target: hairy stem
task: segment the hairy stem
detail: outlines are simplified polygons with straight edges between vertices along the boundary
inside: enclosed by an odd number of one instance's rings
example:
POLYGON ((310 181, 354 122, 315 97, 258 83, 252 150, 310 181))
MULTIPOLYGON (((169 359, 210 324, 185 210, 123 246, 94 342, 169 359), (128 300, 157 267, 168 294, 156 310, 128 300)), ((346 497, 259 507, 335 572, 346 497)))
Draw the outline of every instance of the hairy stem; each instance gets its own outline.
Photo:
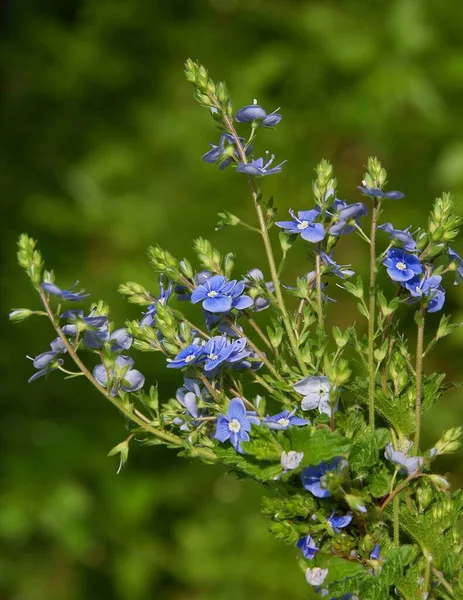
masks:
POLYGON ((393 535, 394 543, 398 548, 399 544, 399 496, 394 497, 393 506, 393 535))
MULTIPOLYGON (((119 402, 116 397, 111 396, 104 387, 100 386, 91 373, 76 353, 75 349, 68 340, 57 323, 46 296, 44 292, 40 289, 39 293, 48 316, 57 334, 66 348, 70 357, 83 374, 97 390, 117 408, 123 413, 125 417, 149 433, 169 444, 174 444, 181 447, 187 447, 181 438, 169 432, 157 429, 151 425, 146 417, 141 417, 139 411, 133 412, 126 406, 119 402)), ((216 457, 214 453, 204 448, 192 448, 188 445, 188 450, 209 461, 216 461, 216 457)))
MULTIPOLYGON (((272 281, 274 285, 276 298, 281 312, 283 321, 292 350, 301 370, 304 375, 308 374, 307 368, 301 356, 294 332, 292 328, 290 318, 285 305, 279 281, 278 274, 268 232, 268 226, 261 206, 258 197, 258 193, 252 176, 248 175, 247 177, 257 216, 270 270, 272 281)), ((234 139, 237 150, 243 163, 247 164, 248 162, 245 150, 235 129, 231 118, 224 114, 223 121, 225 126, 234 139)))
POLYGON ((421 411, 422 389, 423 352, 424 329, 425 323, 425 308, 423 307, 419 310, 417 338, 416 359, 416 367, 415 371, 416 375, 416 397, 415 420, 415 434, 414 443, 415 453, 419 451, 421 423, 421 411))
POLYGON ((375 427, 375 384, 376 374, 374 354, 375 321, 376 299, 376 290, 375 286, 376 282, 376 226, 379 209, 379 204, 377 199, 373 199, 370 239, 370 268, 369 291, 369 309, 368 332, 368 360, 369 382, 369 426, 372 431, 375 427))
POLYGON ((275 350, 271 344, 267 337, 259 326, 252 318, 248 316, 248 321, 251 327, 254 329, 261 339, 269 349, 273 352, 275 352, 275 350))
POLYGON ((226 319, 226 320, 235 333, 240 337, 246 340, 251 349, 255 352, 260 359, 265 365, 272 374, 278 379, 280 378, 278 373, 273 365, 254 343, 242 332, 232 319, 226 319))
POLYGON ((322 331, 324 324, 323 313, 322 294, 321 273, 320 250, 320 244, 317 245, 316 260, 315 266, 316 268, 316 287, 317 305, 318 321, 318 325, 322 331))

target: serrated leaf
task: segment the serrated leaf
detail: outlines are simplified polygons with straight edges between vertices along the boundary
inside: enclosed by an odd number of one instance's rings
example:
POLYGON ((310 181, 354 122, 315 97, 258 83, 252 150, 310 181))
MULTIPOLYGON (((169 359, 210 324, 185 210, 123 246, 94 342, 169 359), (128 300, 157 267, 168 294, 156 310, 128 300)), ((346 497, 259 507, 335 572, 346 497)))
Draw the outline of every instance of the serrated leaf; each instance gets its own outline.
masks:
POLYGON ((271 463, 264 461, 260 461, 252 457, 237 453, 232 447, 218 446, 214 448, 214 452, 222 464, 229 467, 239 476, 247 475, 254 479, 262 482, 275 480, 273 479, 282 473, 282 468, 280 464, 271 463))
MULTIPOLYGON (((314 430, 309 427, 292 427, 284 432, 286 438, 289 442, 289 447, 285 448, 287 450, 293 450, 299 452, 303 452, 304 456, 301 464, 304 466, 311 465, 316 465, 323 461, 327 461, 339 456, 346 456, 350 449, 351 445, 350 441, 337 432, 332 432, 326 429, 320 429, 314 430)), ((279 437, 282 447, 285 443, 279 437)))
POLYGON ((246 442, 242 442, 242 447, 245 453, 255 457, 260 460, 275 461, 279 463, 281 458, 282 448, 278 442, 273 432, 268 428, 263 425, 254 425, 253 423, 250 434, 250 441, 246 442))

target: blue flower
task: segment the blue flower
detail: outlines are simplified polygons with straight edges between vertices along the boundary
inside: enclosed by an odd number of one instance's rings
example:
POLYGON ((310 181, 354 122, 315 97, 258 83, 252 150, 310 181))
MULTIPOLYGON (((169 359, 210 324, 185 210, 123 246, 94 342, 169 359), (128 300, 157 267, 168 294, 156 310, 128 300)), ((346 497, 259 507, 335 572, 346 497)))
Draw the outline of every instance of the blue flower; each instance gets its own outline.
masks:
POLYGON ((140 322, 140 326, 152 326, 154 322, 157 311, 157 307, 158 303, 166 305, 169 298, 172 292, 173 285, 171 284, 166 288, 165 288, 161 279, 160 280, 160 291, 159 295, 148 308, 140 322))
POLYGON ((412 303, 417 301, 421 298, 428 298, 427 311, 431 313, 441 310, 445 302, 445 292, 441 285, 442 277, 436 275, 434 276, 425 276, 421 279, 417 276, 402 284, 411 294, 412 298, 409 302, 412 303))
POLYGON ((404 198, 404 194, 398 191, 384 192, 378 188, 372 188, 368 186, 363 181, 363 186, 357 186, 359 190, 361 190, 364 195, 375 198, 382 199, 396 200, 404 198))
POLYGON ((112 386, 109 393, 113 396, 117 395, 118 391, 131 392, 141 389, 144 383, 145 379, 141 372, 132 368, 134 364, 133 359, 127 356, 119 355, 116 359, 114 364, 108 369, 102 364, 97 365, 93 370, 93 375, 97 382, 103 387, 107 387, 108 380, 111 380, 112 386))
POLYGON ((455 263, 456 268, 455 279, 455 285, 463 281, 463 259, 453 250, 449 246, 448 251, 449 257, 453 260, 450 262, 455 263))
POLYGON ((42 289, 48 293, 60 297, 64 301, 79 301, 84 299, 90 296, 90 294, 84 294, 82 290, 78 292, 74 292, 72 291, 79 282, 77 280, 74 285, 68 290, 63 290, 53 283, 49 282, 45 282, 41 284, 42 289))
MULTIPOLYGON (((202 160, 205 162, 212 164, 219 162, 219 170, 223 170, 231 164, 234 158, 237 158, 235 141, 232 135, 228 133, 223 133, 220 138, 219 145, 209 144, 213 148, 203 155, 202 160)), ((252 147, 248 147, 246 150, 246 154, 248 154, 252 151, 252 147)), ((241 143, 245 141, 243 138, 239 138, 241 143)))
POLYGON ((205 361, 204 368, 206 372, 212 371, 224 363, 228 359, 235 349, 234 344, 229 342, 225 336, 215 336, 208 341, 204 347, 204 357, 205 361))
POLYGON ((347 466, 347 461, 341 457, 334 458, 329 465, 324 461, 315 466, 311 466, 304 469, 301 476, 303 487, 310 492, 316 497, 321 498, 326 498, 331 496, 327 483, 326 473, 331 472, 340 471, 347 466))
POLYGON ((251 122, 255 121, 260 123, 257 124, 262 127, 272 127, 278 124, 282 120, 282 115, 276 112, 280 109, 276 109, 271 113, 267 115, 266 111, 259 105, 255 99, 253 104, 244 106, 244 107, 238 110, 235 116, 236 121, 241 122, 251 122))
POLYGON ((294 416, 296 411, 296 408, 291 412, 285 410, 275 415, 271 416, 266 416, 263 420, 267 425, 269 429, 277 430, 281 430, 286 429, 291 426, 301 426, 306 425, 311 423, 308 420, 294 416))
POLYGON ((389 239, 397 241, 404 249, 411 252, 416 249, 416 243, 412 236, 409 232, 410 227, 405 230, 395 229, 392 224, 388 222, 384 224, 377 227, 377 228, 386 232, 389 234, 389 239))
POLYGON ((335 510, 327 520, 329 522, 335 533, 340 533, 340 530, 348 526, 352 520, 352 515, 350 514, 343 516, 335 517, 335 510))
POLYGON ((191 297, 191 303, 196 303, 201 302, 204 309, 212 313, 225 313, 229 311, 233 308, 240 310, 250 307, 253 303, 252 299, 248 296, 243 294, 245 285, 243 281, 238 282, 234 280, 228 282, 222 275, 216 275, 207 279, 195 288, 191 297))
POLYGON ((328 255, 322 251, 320 253, 320 257, 322 261, 328 268, 328 272, 333 274, 343 279, 351 277, 356 273, 352 270, 348 269, 348 265, 339 265, 331 258, 332 254, 328 255))
POLYGON ((401 450, 394 450, 392 444, 388 443, 385 450, 385 457, 392 462, 402 467, 401 471, 405 471, 410 476, 421 468, 424 462, 423 457, 409 457, 408 453, 410 450, 412 443, 407 444, 407 447, 405 453, 401 450))
POLYGON ((33 361, 33 365, 38 371, 31 376, 28 380, 28 384, 41 377, 46 375, 52 371, 58 369, 63 364, 64 360, 58 357, 59 355, 68 352, 66 347, 60 338, 57 338, 50 343, 51 350, 41 353, 34 358, 26 357, 33 361))
MULTIPOLYGON (((330 386, 328 378, 325 376, 308 376, 293 385, 294 390, 304 396, 301 406, 302 410, 312 410, 317 408, 321 414, 331 415, 332 411, 332 408, 330 404, 330 386)), ((333 408, 336 412, 337 406, 333 408)))
POLYGON ((287 162, 286 160, 281 163, 275 167, 269 168, 272 164, 276 156, 272 155, 269 159, 269 154, 267 151, 265 159, 265 163, 263 158, 254 159, 250 162, 246 164, 244 163, 239 163, 236 169, 236 173, 243 173, 254 176, 264 176, 274 174, 281 172, 283 165, 287 162))
POLYGON ((301 551, 303 555, 306 559, 312 559, 318 551, 320 549, 316 545, 315 541, 313 539, 310 535, 304 536, 306 537, 301 537, 297 543, 297 546, 301 551))
POLYGON ((392 248, 387 253, 386 258, 383 263, 387 268, 387 273, 392 280, 398 282, 405 282, 422 273, 423 268, 418 258, 412 254, 408 254, 404 249, 392 248))
POLYGON ((368 210, 365 204, 359 202, 348 205, 345 201, 336 199, 330 207, 332 211, 335 211, 333 215, 335 222, 329 227, 329 234, 336 237, 337 236, 350 233, 355 230, 355 225, 359 225, 359 219, 367 214, 368 210))
POLYGON ((292 209, 289 211, 294 221, 279 221, 275 222, 275 225, 283 229, 288 234, 300 234, 303 239, 310 242, 319 242, 323 240, 325 236, 324 226, 320 223, 314 223, 314 221, 320 214, 320 210, 317 208, 312 210, 300 211, 296 215, 292 209))
MULTIPOLYGON (((194 419, 198 418, 200 414, 198 407, 198 401, 202 401, 206 395, 205 391, 201 388, 200 384, 197 380, 184 377, 184 385, 176 391, 176 399, 182 407, 186 409, 185 412, 194 419)), ((183 418, 178 417, 173 420, 174 425, 180 425, 181 430, 189 431, 189 427, 183 418)))
POLYGON ((253 299, 253 312, 259 312, 264 310, 270 306, 270 299, 266 297, 259 295, 259 284, 264 285, 268 292, 274 292, 275 288, 272 281, 263 283, 264 277, 262 271, 256 268, 249 271, 243 278, 246 290, 250 292, 253 299))
POLYGON ((234 340, 231 344, 232 350, 227 359, 227 362, 232 364, 241 362, 247 358, 251 355, 251 351, 249 349, 246 345, 246 339, 241 338, 234 340))
POLYGON ((293 470, 298 468, 304 456, 304 452, 289 451, 287 452, 283 451, 281 455, 281 465, 285 471, 293 470))
POLYGON ((127 332, 126 328, 120 328, 109 334, 108 318, 104 315, 96 315, 94 310, 85 318, 82 310, 66 310, 60 317, 68 320, 70 323, 62 327, 63 333, 68 336, 76 337, 79 331, 83 331, 82 341, 85 346, 92 349, 100 349, 108 342, 112 343, 110 347, 111 352, 118 352, 129 349, 133 342, 132 336, 127 332))
POLYGON ((370 554, 369 558, 372 560, 379 560, 380 558, 380 549, 379 544, 375 544, 373 551, 370 554))
POLYGON ((237 452, 244 453, 240 443, 250 440, 249 432, 252 424, 260 425, 260 421, 257 417, 247 412, 242 399, 235 397, 230 401, 226 415, 219 414, 216 427, 215 438, 222 443, 229 439, 237 452))
POLYGON ((199 360, 203 358, 205 347, 195 342, 187 347, 180 351, 174 359, 167 359, 168 361, 167 368, 181 368, 197 364, 199 360))

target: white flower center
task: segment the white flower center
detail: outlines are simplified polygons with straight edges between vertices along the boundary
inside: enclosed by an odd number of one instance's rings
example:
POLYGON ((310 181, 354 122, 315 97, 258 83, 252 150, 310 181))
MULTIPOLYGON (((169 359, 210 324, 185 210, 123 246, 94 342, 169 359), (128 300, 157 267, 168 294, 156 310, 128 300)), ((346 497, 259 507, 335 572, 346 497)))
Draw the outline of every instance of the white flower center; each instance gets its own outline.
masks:
POLYGON ((403 271, 407 269, 407 265, 404 263, 400 261, 396 263, 396 268, 401 271, 403 271))
POLYGON ((212 291, 208 292, 208 297, 213 298, 217 296, 218 294, 218 292, 214 290, 210 290, 212 291))
POLYGON ((298 223, 297 228, 301 230, 305 230, 309 225, 309 222, 305 220, 298 223))
POLYGON ((416 286, 415 290, 417 294, 422 295, 422 291, 420 287, 421 286, 416 286))
POLYGON ((218 355, 216 355, 212 353, 211 352, 208 356, 209 359, 213 361, 218 359, 218 355))
POLYGON ((290 422, 288 418, 280 418, 277 422, 284 427, 288 426, 290 422))
POLYGON ((240 422, 236 419, 232 419, 229 424, 229 430, 234 433, 238 433, 240 431, 241 427, 241 426, 240 422))
POLYGON ((185 359, 184 359, 186 363, 188 363, 192 361, 193 359, 194 361, 195 355, 193 354, 188 355, 185 359))
POLYGON ((324 388, 320 388, 319 390, 319 394, 320 396, 324 396, 326 394, 326 390, 324 388))

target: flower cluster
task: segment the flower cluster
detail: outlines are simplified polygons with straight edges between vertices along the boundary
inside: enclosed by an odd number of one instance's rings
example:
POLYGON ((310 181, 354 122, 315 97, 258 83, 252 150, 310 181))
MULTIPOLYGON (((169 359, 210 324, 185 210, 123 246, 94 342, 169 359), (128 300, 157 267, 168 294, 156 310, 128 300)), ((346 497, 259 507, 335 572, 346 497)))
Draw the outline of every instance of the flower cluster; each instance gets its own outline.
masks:
POLYGON ((209 241, 199 237, 194 244, 197 266, 155 245, 148 252, 151 265, 160 278, 157 294, 132 281, 121 286, 121 292, 141 308, 136 319, 117 329, 109 319, 109 308, 100 302, 87 309, 62 310, 61 303, 84 301, 88 294, 58 287, 45 269, 34 240, 24 235, 19 240, 18 260, 30 278, 45 310, 14 309, 10 316, 15 323, 35 315, 48 317, 57 337, 48 350, 31 359, 36 372, 29 381, 59 370, 69 378, 82 375, 125 416, 131 434, 109 453, 120 455, 120 467, 128 460, 129 444, 164 445, 177 449, 180 455, 222 465, 239 476, 262 482, 271 493, 261 502, 271 533, 292 546, 308 583, 320 597, 332 600, 463 597, 462 543, 456 524, 463 515, 462 493, 450 494, 448 480, 432 470, 435 457, 457 450, 462 428, 451 428, 426 451, 421 436, 422 415, 446 389, 443 375, 426 373, 422 360, 440 339, 457 326, 444 316, 437 325, 432 314, 441 310, 445 301, 445 277, 452 273, 457 284, 463 281, 463 259, 451 248, 461 223, 448 194, 436 200, 426 227, 399 229, 379 218, 403 193, 385 190, 387 173, 377 159, 370 157, 360 190, 367 202, 339 200, 332 166, 325 159, 316 167, 312 189, 314 205, 290 212, 291 220, 276 220, 277 208, 259 187, 260 177, 281 172, 283 163, 273 167, 273 155, 254 159, 251 153, 257 137, 281 122, 279 109, 269 113, 255 101, 235 112, 225 83, 214 83, 204 67, 188 60, 185 71, 200 104, 206 108, 221 132, 220 140, 203 157, 203 161, 246 174, 259 228, 228 212, 221 213, 222 225, 244 227, 261 237, 270 275, 255 267, 234 277, 234 254, 221 254, 209 241), (149 386, 127 351, 160 352, 173 378, 183 376, 174 398, 160 400, 155 373, 146 373, 149 386), (344 236, 354 234, 365 249, 370 270, 367 285, 344 260, 344 236), (306 258, 294 267, 301 274, 293 285, 286 269, 295 242, 306 248, 306 258), (343 327, 333 325, 328 300, 339 301, 347 293, 355 299, 342 314, 343 327), (416 342, 410 342, 402 329, 403 318, 416 324, 416 342), (277 231, 282 254, 276 258, 272 238, 277 231), (425 348, 425 328, 435 332, 425 348), (64 367, 65 361, 74 364, 75 372, 64 367), (358 331, 355 323, 363 318, 365 322, 358 331), (356 306, 360 316, 350 316, 356 306))

